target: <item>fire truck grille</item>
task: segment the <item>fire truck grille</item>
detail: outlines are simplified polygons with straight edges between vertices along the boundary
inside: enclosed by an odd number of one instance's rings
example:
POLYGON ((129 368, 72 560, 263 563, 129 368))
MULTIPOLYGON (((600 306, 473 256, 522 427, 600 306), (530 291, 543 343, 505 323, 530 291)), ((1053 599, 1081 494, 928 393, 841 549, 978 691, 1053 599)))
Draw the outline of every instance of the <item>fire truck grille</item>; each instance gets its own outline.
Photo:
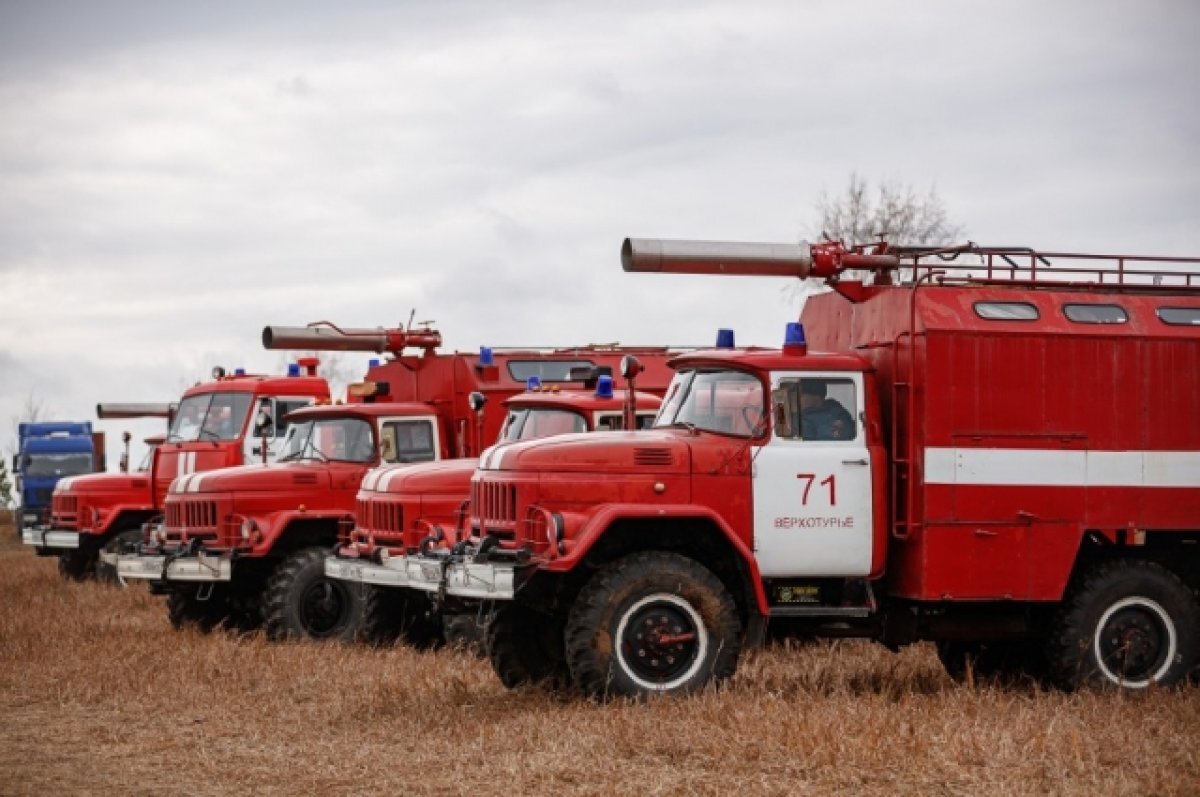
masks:
POLYGON ((356 519, 359 526, 378 533, 399 535, 403 530, 403 511, 401 503, 366 499, 357 501, 356 510, 356 519))
POLYGON ((516 485, 489 481, 477 481, 472 483, 472 502, 475 516, 487 531, 503 531, 515 529, 517 493, 516 485))
POLYGON ((51 500, 52 519, 55 525, 61 528, 74 529, 78 527, 78 497, 73 495, 52 495, 51 500))
POLYGON ((185 532, 190 537, 217 537, 217 502, 204 500, 183 500, 185 501, 169 502, 165 508, 165 530, 170 534, 180 534, 185 532))

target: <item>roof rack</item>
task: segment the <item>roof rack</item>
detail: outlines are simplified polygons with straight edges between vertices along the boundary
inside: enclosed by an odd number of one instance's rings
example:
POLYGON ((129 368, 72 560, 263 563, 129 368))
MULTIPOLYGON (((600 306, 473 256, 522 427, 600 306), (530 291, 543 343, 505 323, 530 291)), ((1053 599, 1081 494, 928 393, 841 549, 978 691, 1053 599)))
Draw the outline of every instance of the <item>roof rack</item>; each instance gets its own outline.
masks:
POLYGON ((953 280, 982 284, 1024 284, 1040 287, 1096 287, 1116 290, 1200 292, 1200 258, 1043 252, 1027 247, 985 247, 969 242, 963 245, 938 248, 907 246, 888 246, 888 251, 901 257, 901 269, 910 270, 913 281, 932 275, 939 281, 953 280))

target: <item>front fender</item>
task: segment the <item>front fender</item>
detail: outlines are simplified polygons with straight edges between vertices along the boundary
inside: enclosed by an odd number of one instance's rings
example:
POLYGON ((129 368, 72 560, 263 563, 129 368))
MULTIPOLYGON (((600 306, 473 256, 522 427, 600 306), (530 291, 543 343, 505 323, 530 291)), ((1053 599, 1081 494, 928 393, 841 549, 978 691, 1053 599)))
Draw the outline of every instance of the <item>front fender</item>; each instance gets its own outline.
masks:
POLYGON ((609 504, 601 507, 589 515, 571 538, 564 541, 565 553, 549 560, 542 566, 543 570, 551 572, 567 572, 579 565, 589 552, 611 527, 620 521, 635 520, 640 521, 684 518, 704 520, 712 523, 732 546, 747 568, 759 610, 764 616, 768 614, 769 606, 755 558, 745 543, 729 526, 721 516, 708 507, 689 504, 655 505, 652 509, 643 504, 609 504))
MULTIPOLYGON (((306 511, 292 510, 277 512, 265 517, 254 515, 240 515, 235 512, 235 516, 248 517, 254 521, 261 536, 261 541, 251 547, 252 555, 268 553, 286 533, 293 524, 300 523, 329 522, 336 527, 345 522, 352 525, 354 520, 353 512, 342 509, 330 509, 305 510, 306 511)), ((334 544, 337 538, 335 529, 334 539, 329 544, 334 544)))

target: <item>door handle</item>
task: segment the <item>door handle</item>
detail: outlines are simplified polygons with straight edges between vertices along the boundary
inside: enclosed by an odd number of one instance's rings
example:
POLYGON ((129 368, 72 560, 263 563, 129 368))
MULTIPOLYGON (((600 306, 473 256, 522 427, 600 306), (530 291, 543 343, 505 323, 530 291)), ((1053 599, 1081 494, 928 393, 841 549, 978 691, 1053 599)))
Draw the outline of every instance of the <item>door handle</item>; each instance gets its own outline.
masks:
POLYGON ((844 465, 848 465, 867 466, 868 462, 866 458, 860 458, 862 459, 850 460, 843 460, 842 463, 844 465))
POLYGON ((980 537, 984 537, 989 538, 998 536, 998 532, 981 528, 976 528, 974 531, 975 536, 980 537))

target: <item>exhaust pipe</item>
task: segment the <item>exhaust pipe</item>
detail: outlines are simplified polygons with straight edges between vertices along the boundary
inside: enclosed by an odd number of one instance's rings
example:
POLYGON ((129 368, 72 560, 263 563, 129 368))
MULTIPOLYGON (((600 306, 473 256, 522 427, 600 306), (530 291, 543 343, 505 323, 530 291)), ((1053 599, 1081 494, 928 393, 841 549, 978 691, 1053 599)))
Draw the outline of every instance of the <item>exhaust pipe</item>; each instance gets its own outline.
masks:
POLYGON ((432 350, 438 348, 442 342, 440 333, 435 330, 371 329, 338 328, 327 321, 305 327, 266 326, 262 333, 262 342, 265 349, 282 349, 328 351, 355 351, 399 354, 403 349, 411 347, 432 350))
POLYGON ((173 403, 146 403, 128 402, 126 403, 100 403, 96 405, 96 414, 99 419, 125 419, 151 417, 171 418, 178 405, 173 403))
POLYGON ((809 277, 834 278, 845 269, 887 270, 899 266, 899 258, 894 255, 870 255, 849 251, 842 243, 834 242, 812 245, 803 242, 794 244, 702 241, 627 238, 622 244, 621 255, 623 269, 627 272, 648 272, 686 274, 791 277, 804 279, 809 277))

